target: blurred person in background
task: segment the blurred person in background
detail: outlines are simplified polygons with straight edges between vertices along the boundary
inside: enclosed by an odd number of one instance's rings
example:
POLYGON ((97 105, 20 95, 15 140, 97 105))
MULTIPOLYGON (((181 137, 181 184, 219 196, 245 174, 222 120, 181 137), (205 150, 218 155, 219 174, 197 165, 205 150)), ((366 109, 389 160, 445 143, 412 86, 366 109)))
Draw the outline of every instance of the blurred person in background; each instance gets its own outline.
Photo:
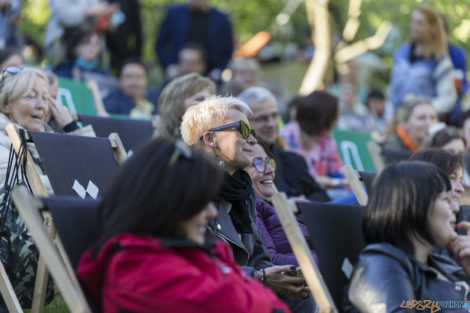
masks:
POLYGON ((82 29, 76 29, 70 36, 67 42, 66 53, 66 59, 55 67, 54 71, 58 76, 81 81, 95 80, 98 85, 101 97, 105 98, 111 90, 117 87, 117 79, 111 75, 109 71, 101 67, 101 48, 99 35, 95 31, 84 28, 82 29))
POLYGON ((376 89, 372 89, 368 94, 364 105, 368 108, 368 113, 372 119, 373 123, 373 128, 378 134, 383 135, 385 132, 388 122, 385 115, 385 97, 382 91, 376 89))
POLYGON ((374 122, 368 112, 366 107, 358 100, 358 88, 356 84, 352 82, 342 82, 339 98, 340 111, 338 119, 337 126, 339 129, 359 132, 364 132, 368 133, 373 130, 374 122))
POLYGON ((158 102, 158 111, 159 115, 155 117, 155 128, 156 126, 155 136, 167 136, 175 138, 181 138, 180 126, 184 114, 188 108, 199 103, 208 97, 215 94, 215 85, 211 80, 196 73, 192 73, 177 78, 170 82, 163 90, 158 102))
POLYGON ((22 40, 20 31, 19 27, 20 23, 21 0, 0 0, 0 49, 8 48, 19 49, 21 48, 22 40))
POLYGON ((286 144, 287 149, 300 155, 304 158, 308 166, 309 172, 316 180, 323 189, 332 189, 330 196, 336 198, 345 195, 344 187, 346 183, 345 177, 341 170, 342 165, 336 145, 331 133, 337 121, 339 110, 338 99, 325 91, 314 91, 310 95, 300 98, 297 109, 296 120, 290 122, 281 130, 281 134, 286 144))
POLYGON ((413 97, 409 96, 403 103, 392 121, 389 125, 386 135, 386 139, 383 144, 384 146, 400 150, 409 150, 415 153, 429 136, 429 130, 431 126, 437 123, 437 112, 430 99, 423 97, 413 97))
POLYGON ((143 63, 134 59, 130 59, 123 63, 123 64, 119 71, 119 87, 110 92, 110 93, 103 101, 107 112, 111 114, 117 114, 128 115, 133 118, 142 119, 152 119, 153 115, 157 112, 154 104, 150 100, 150 96, 147 90, 147 72, 143 63))
POLYGON ((432 9, 428 7, 418 7, 412 11, 411 17, 410 30, 412 41, 404 44, 398 48, 394 55, 394 62, 391 73, 390 86, 391 84, 391 102, 393 105, 394 112, 397 112, 408 94, 412 94, 420 96, 428 97, 438 113, 444 115, 450 113, 453 109, 457 100, 457 92, 454 85, 453 72, 453 65, 448 55, 447 46, 447 38, 439 15, 432 9))
POLYGON ((0 69, 4 69, 8 67, 19 67, 23 66, 24 60, 23 62, 23 58, 21 54, 18 50, 11 48, 3 48, 5 49, 0 49, 0 69))
POLYGON ((252 113, 248 115, 250 123, 256 133, 256 139, 262 144, 269 148, 273 154, 276 164, 274 183, 279 190, 285 192, 288 197, 308 200, 325 202, 331 199, 310 174, 305 159, 301 156, 293 152, 285 150, 283 141, 279 134, 279 124, 281 119, 276 100, 274 96, 268 89, 263 87, 254 86, 248 88, 237 97, 250 107, 252 113))
POLYGON ((93 30, 99 17, 105 14, 111 14, 117 11, 120 7, 116 4, 108 4, 100 0, 49 0, 49 5, 51 9, 51 14, 46 29, 44 45, 46 51, 52 59, 62 59, 66 54, 64 46, 69 39, 69 37, 76 29, 86 27, 93 30))
POLYGON ((233 54, 233 41, 232 26, 230 21, 228 15, 214 8, 209 5, 209 0, 187 0, 187 4, 180 4, 170 5, 166 14, 160 26, 155 46, 155 51, 164 70, 167 76, 171 77, 177 66, 179 53, 185 44, 192 43, 198 43, 203 46, 207 54, 207 70, 211 79, 218 81, 222 72, 227 66, 233 54))
MULTIPOLYGON (((462 98, 468 93, 469 88, 467 76, 466 53, 464 49, 458 46, 453 44, 448 40, 447 43, 447 48, 450 59, 454 68, 453 73, 454 84, 457 91, 457 102, 452 111, 450 112, 449 121, 452 124, 456 124, 458 115, 462 112, 462 98)), ((440 16, 444 30, 447 36, 447 39, 449 39, 449 25, 446 17, 441 13, 440 16)))
POLYGON ((140 60, 142 56, 143 36, 142 30, 141 9, 140 0, 107 0, 108 6, 117 5, 119 6, 119 10, 114 12, 110 17, 111 20, 115 19, 115 25, 109 26, 105 33, 106 47, 110 54, 110 64, 113 70, 119 70, 127 59, 133 58, 134 59, 140 60))

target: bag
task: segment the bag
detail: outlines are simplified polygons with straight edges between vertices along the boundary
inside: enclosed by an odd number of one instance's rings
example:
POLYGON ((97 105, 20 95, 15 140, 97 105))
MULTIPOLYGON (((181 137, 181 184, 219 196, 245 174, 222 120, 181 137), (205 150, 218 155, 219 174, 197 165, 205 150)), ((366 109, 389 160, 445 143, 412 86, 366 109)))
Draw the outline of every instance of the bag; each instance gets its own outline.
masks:
MULTIPOLYGON (((23 130, 19 130, 22 143, 18 157, 11 146, 10 151, 7 171, 4 185, 0 192, 0 259, 5 268, 7 274, 20 304, 24 308, 30 308, 32 305, 39 253, 23 220, 14 205, 11 199, 11 192, 14 187, 19 184, 26 185, 31 190, 27 179, 24 170, 26 164, 27 146, 23 130)), ((50 303, 54 296, 54 287, 50 276, 46 292, 46 303, 50 303)), ((6 306, 2 298, 0 305, 6 306)))

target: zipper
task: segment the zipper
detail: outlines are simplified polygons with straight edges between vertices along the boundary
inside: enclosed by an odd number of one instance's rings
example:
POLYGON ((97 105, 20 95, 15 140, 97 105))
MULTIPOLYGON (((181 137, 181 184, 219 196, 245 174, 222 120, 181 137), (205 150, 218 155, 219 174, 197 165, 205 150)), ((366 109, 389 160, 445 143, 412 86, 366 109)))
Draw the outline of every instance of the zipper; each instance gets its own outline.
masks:
POLYGON ((219 237, 226 243, 230 245, 230 243, 231 243, 236 246, 240 248, 245 252, 247 261, 248 261, 248 256, 249 256, 248 252, 245 247, 241 246, 238 244, 234 242, 229 238, 221 233, 210 227, 208 227, 211 232, 212 233, 219 237))

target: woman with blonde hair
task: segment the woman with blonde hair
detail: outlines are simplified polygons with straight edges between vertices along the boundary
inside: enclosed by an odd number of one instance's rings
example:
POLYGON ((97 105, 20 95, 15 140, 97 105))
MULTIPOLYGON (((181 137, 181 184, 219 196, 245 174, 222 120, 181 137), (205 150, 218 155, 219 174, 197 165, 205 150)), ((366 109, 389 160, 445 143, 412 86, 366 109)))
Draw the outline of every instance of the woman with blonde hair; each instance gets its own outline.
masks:
POLYGON ((412 13, 410 26, 411 42, 405 43, 394 53, 394 63, 391 74, 391 100, 395 113, 399 108, 408 94, 412 94, 429 97, 434 106, 439 114, 451 112, 457 100, 457 93, 454 86, 452 72, 453 66, 447 52, 447 43, 445 31, 439 16, 435 11, 427 7, 417 7, 412 13))
POLYGON ((392 121, 389 125, 386 134, 386 139, 383 145, 387 147, 402 150, 409 150, 413 152, 417 151, 429 136, 429 128, 437 122, 437 113, 430 99, 423 97, 407 97, 392 121))
MULTIPOLYGON (((21 171, 16 169, 18 163, 13 156, 11 141, 6 131, 7 125, 12 124, 18 128, 30 131, 53 132, 45 121, 50 112, 59 128, 65 132, 83 135, 95 135, 91 127, 80 128, 67 109, 52 98, 49 92, 48 79, 42 70, 33 68, 7 67, 1 72, 0 81, 0 231, 3 235, 0 244, 0 256, 19 301, 23 308, 31 308, 36 270, 38 259, 38 252, 24 224, 17 211, 8 199, 10 190, 23 179, 21 171)), ((52 194, 52 188, 47 177, 44 173, 36 150, 33 145, 28 146, 28 150, 38 162, 36 167, 48 193, 52 194)), ((47 303, 52 299, 54 289, 51 281, 49 281, 47 292, 47 303)), ((4 304, 0 300, 0 313, 4 304)))
POLYGON ((183 116, 187 108, 194 105, 208 97, 215 94, 215 85, 211 80, 196 73, 191 73, 172 80, 163 90, 158 101, 158 110, 159 114, 156 118, 155 123, 156 129, 155 136, 169 136, 175 138, 181 138, 180 127, 183 116))

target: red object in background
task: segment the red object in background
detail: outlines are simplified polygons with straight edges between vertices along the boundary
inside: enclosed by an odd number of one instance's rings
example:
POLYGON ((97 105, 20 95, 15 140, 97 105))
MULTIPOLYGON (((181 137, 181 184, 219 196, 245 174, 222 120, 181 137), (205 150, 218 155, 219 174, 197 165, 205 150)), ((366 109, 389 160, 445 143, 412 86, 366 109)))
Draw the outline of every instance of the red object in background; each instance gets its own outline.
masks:
POLYGON ((95 32, 100 33, 104 33, 106 30, 108 26, 112 12, 110 11, 103 14, 99 17, 95 27, 95 32))

